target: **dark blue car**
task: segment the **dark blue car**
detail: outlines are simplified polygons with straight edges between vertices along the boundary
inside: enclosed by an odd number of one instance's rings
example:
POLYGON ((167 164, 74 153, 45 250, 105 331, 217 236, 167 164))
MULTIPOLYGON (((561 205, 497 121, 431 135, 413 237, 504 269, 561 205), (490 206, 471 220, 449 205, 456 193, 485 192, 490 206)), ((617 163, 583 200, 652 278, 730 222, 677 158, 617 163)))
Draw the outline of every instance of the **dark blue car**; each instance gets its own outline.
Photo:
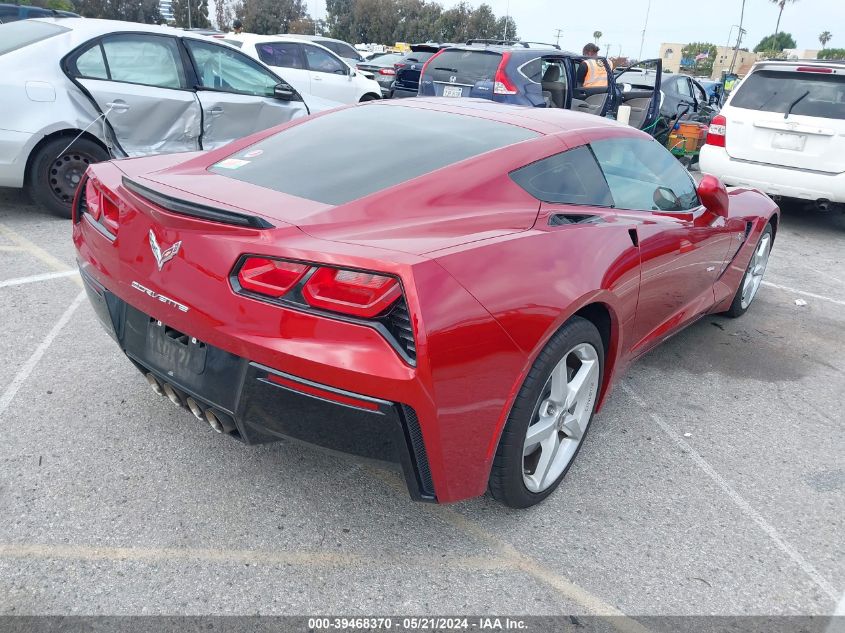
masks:
POLYGON ((615 117, 620 105, 625 104, 631 107, 631 125, 644 129, 657 119, 659 107, 659 88, 644 95, 639 91, 635 94, 626 94, 605 58, 592 58, 604 66, 607 73, 607 84, 600 87, 585 88, 577 82, 579 66, 587 61, 587 57, 562 50, 555 45, 485 40, 471 40, 465 44, 443 49, 428 60, 423 69, 419 85, 419 96, 467 97, 488 99, 499 102, 534 107, 556 107, 602 116, 615 117))
POLYGON ((395 80, 391 88, 390 96, 395 98, 414 97, 418 95, 419 81, 422 69, 425 63, 440 50, 455 45, 450 43, 439 44, 435 43, 427 43, 411 45, 411 52, 407 54, 403 60, 394 64, 395 74, 395 80))

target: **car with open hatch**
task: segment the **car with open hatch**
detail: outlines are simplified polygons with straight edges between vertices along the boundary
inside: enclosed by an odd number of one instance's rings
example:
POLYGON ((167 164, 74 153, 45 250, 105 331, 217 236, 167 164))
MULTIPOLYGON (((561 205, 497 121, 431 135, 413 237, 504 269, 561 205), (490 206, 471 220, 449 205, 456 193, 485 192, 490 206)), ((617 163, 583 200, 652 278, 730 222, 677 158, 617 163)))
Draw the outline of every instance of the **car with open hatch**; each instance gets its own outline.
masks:
POLYGON ((90 166, 74 202, 73 237, 81 274, 92 305, 110 335, 152 387, 217 430, 252 445, 288 437, 400 464, 412 498, 447 503, 489 492, 506 505, 527 508, 553 493, 571 466, 614 381, 633 360, 708 313, 744 314, 759 290, 778 225, 779 209, 766 195, 751 189, 727 190, 715 177, 705 176, 698 185, 668 151, 647 134, 617 122, 560 110, 517 108, 484 100, 415 98, 378 101, 339 108, 264 131, 208 152, 118 160, 90 166), (390 167, 358 159, 361 146, 394 157, 390 167), (390 127, 392 135, 371 135, 374 126, 390 127), (415 147, 415 152, 396 153, 396 147, 415 147))

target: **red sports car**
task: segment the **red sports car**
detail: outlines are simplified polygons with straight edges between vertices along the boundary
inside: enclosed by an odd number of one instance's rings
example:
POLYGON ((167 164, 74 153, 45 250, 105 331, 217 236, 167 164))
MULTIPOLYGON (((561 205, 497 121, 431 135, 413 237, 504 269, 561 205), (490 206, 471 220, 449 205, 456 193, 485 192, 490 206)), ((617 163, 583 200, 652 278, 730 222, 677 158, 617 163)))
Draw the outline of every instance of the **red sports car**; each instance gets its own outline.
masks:
POLYGON ((759 288, 778 225, 779 210, 767 196, 748 188, 730 191, 709 175, 697 185, 677 161, 648 135, 612 121, 562 110, 518 108, 482 101, 417 98, 353 106, 298 120, 209 152, 122 160, 91 166, 74 203, 73 237, 91 302, 111 335, 153 388, 220 431, 252 444, 289 436, 341 450, 400 462, 412 498, 450 503, 489 492, 509 506, 527 507, 547 497, 563 479, 615 377, 634 359, 707 313, 744 314, 759 288))

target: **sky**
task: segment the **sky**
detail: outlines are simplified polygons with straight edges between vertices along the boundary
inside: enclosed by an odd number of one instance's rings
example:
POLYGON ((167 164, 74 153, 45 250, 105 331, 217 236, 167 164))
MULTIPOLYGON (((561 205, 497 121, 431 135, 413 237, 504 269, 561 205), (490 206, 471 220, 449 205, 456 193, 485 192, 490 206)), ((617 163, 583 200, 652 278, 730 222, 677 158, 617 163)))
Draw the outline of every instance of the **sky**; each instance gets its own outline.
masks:
MULTIPOLYGON (((603 33, 599 45, 603 54, 615 56, 620 52, 626 56, 639 57, 647 6, 651 4, 643 49, 642 58, 658 56, 660 42, 688 43, 694 41, 708 41, 718 45, 726 45, 732 26, 739 23, 742 0, 471 0, 473 7, 486 1, 498 16, 509 12, 516 20, 519 36, 524 40, 555 42, 556 28, 563 30, 559 41, 563 49, 579 51, 597 29, 603 33)), ((785 6, 780 30, 791 33, 800 49, 821 49, 817 36, 824 30, 832 31, 833 38, 826 46, 845 48, 845 0, 798 0, 785 6)), ((746 0, 744 27, 748 32, 742 45, 752 48, 764 37, 774 32, 779 8, 769 0, 746 0)), ((325 17, 325 0, 308 0, 310 13, 325 17)), ((457 3, 444 0, 440 4, 447 8, 457 3)), ((731 45, 735 43, 736 31, 734 27, 731 45)))

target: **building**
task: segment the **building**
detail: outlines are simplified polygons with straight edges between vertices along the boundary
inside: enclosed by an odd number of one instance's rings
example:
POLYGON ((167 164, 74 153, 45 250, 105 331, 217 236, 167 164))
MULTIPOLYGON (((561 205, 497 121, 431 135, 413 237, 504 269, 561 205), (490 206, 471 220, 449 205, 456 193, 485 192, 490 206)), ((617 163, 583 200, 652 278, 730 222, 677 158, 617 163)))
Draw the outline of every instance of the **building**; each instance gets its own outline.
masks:
MULTIPOLYGON (((728 71, 733 63, 733 70, 738 73, 741 68, 748 68, 758 60, 758 54, 742 50, 737 51, 736 59, 734 62, 734 51, 733 47, 717 46, 712 71, 709 76, 714 79, 719 79, 723 70, 728 71)), ((682 43, 663 43, 660 47, 660 57, 663 62, 663 70, 674 73, 684 72, 694 75, 699 74, 695 68, 694 60, 684 58, 681 52, 686 45, 682 43)))
POLYGON ((815 49, 784 49, 783 53, 784 53, 787 59, 817 59, 820 51, 815 49))
POLYGON ((660 51, 659 55, 663 62, 663 70, 675 73, 680 72, 682 57, 681 51, 687 45, 682 43, 663 43, 660 47, 660 51))
POLYGON ((720 79, 722 71, 728 72, 733 62, 733 72, 743 76, 753 64, 760 59, 757 53, 746 51, 741 49, 737 51, 735 62, 734 59, 734 47, 718 46, 716 56, 711 74, 711 79, 720 79))

